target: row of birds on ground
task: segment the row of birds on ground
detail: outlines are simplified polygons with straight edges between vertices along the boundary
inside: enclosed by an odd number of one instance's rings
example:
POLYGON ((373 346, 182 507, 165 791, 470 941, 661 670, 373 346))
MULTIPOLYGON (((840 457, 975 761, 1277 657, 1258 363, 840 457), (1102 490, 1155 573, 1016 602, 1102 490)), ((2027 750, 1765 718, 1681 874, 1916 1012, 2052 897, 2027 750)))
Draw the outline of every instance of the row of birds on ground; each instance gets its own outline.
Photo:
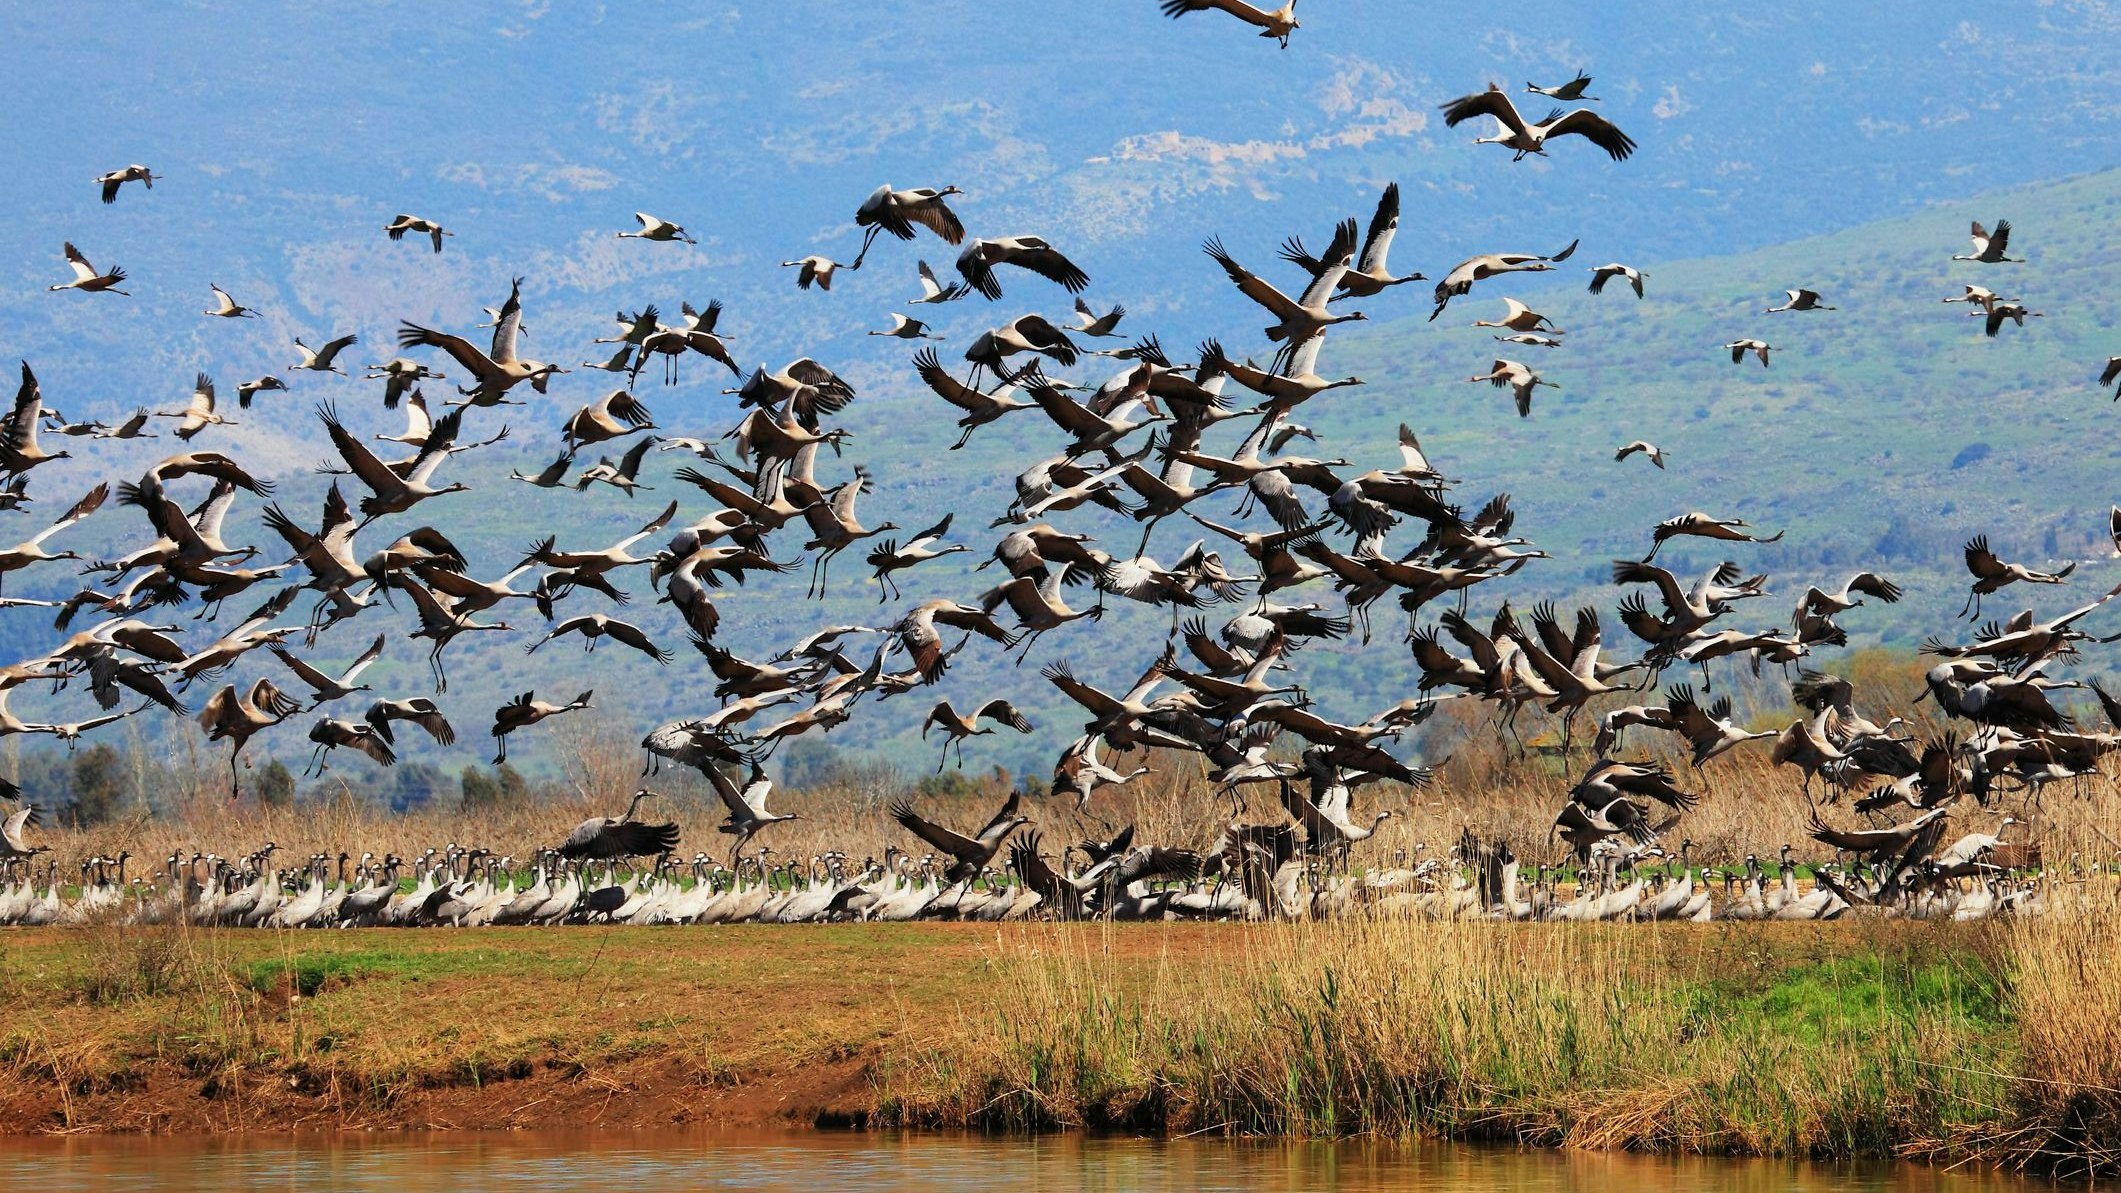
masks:
MULTIPOLYGON (((723 642, 716 590, 800 568, 779 546, 800 523, 812 597, 827 592, 833 559, 861 545, 887 604, 913 568, 976 548, 950 539, 956 512, 901 540, 861 516, 870 468, 825 477, 850 435, 828 421, 857 398, 851 383, 807 356, 777 369, 738 366, 716 302, 666 325, 655 306, 618 314, 610 372, 702 356, 729 369, 741 420, 717 440, 662 436, 647 404, 623 387, 571 414, 556 464, 515 479, 542 488, 639 490, 650 449, 693 456, 671 479, 707 495, 715 508, 683 523, 675 500, 637 531, 603 547, 542 539, 498 579, 480 580, 441 527, 421 524, 368 551, 355 536, 469 486, 438 481, 452 457, 504 442, 510 428, 474 439, 465 420, 569 370, 517 354, 524 313, 520 280, 491 315, 487 343, 406 321, 398 346, 442 355, 464 383, 437 416, 422 386, 449 379, 425 357, 396 357, 367 371, 410 421, 380 454, 325 401, 315 410, 338 459, 317 521, 270 503, 263 515, 285 558, 222 537, 238 494, 271 498, 275 485, 229 454, 191 445, 230 421, 204 376, 176 424, 184 449, 115 487, 118 503, 144 514, 152 539, 118 559, 88 562, 95 583, 57 604, 59 630, 90 609, 96 621, 0 672, 0 735, 48 734, 67 741, 148 707, 191 716, 186 690, 269 652, 293 681, 223 685, 196 712, 210 740, 229 743, 232 795, 247 742, 291 717, 370 692, 360 676, 388 650, 388 631, 338 668, 309 654, 332 625, 407 603, 442 696, 447 647, 470 634, 514 631, 482 615, 528 600, 549 625, 527 652, 564 638, 615 643, 667 665, 675 654, 639 623, 561 605, 630 599, 617 580, 641 567, 713 674, 721 708, 659 727, 642 739, 649 765, 696 768, 726 804, 730 875, 767 869, 742 851, 757 833, 796 815, 772 810, 766 765, 783 743, 845 723, 859 709, 938 682, 975 637, 1023 660, 1043 635, 1101 616, 1110 598, 1171 610, 1170 630, 1128 689, 1104 690, 1053 657, 1040 673, 1089 717, 1056 762, 1053 789, 1081 810, 1148 771, 1114 765, 1135 752, 1191 753, 1238 810, 1215 848, 1143 870, 1055 867, 1021 837, 1006 869, 1064 911, 1100 884, 1192 880, 1206 856, 1223 858, 1248 907, 1289 908, 1261 891, 1350 889, 1352 853, 1392 812, 1356 815, 1353 793, 1371 784, 1423 789, 1435 775, 1392 752, 1446 698, 1491 704, 1506 735, 1529 704, 1556 718, 1566 759, 1580 718, 1596 717, 1595 755, 1553 822, 1603 899, 1630 868, 1664 857, 1660 842, 1698 800, 1663 763, 1616 758, 1628 731, 1670 732, 1699 767, 1753 739, 1773 738, 1772 757, 1874 820, 1866 830, 1816 825, 1819 840, 1860 858, 1834 899, 1906 909, 1978 874, 2000 883, 2008 867, 1939 860, 1948 809, 2089 774, 2121 735, 2079 731, 2049 693, 2083 684, 2051 675, 2088 636, 2075 625, 2115 593, 2043 622, 2029 610, 1959 643, 1932 642, 1926 694, 1970 733, 1916 742, 1902 719, 1871 720, 1847 682, 1806 669, 1792 691, 1808 715, 1778 733, 1748 732, 1711 688, 1716 660, 1791 668, 1848 639, 1836 618, 1901 590, 1874 572, 1805 591, 1786 626, 1741 630, 1726 619, 1768 593, 1767 579, 1726 560, 1691 581, 1655 562, 1667 541, 1774 542, 1741 519, 1690 511, 1654 526, 1645 558, 1614 563, 1621 622, 1644 648, 1624 663, 1606 653, 1598 610, 1500 609, 1482 625, 1467 616, 1471 591, 1549 556, 1516 530, 1508 494, 1466 501, 1402 425, 1396 466, 1355 473, 1349 461, 1290 454, 1315 433, 1291 417, 1310 400, 1361 380, 1319 374, 1327 331, 1364 315, 1336 305, 1424 278, 1390 270, 1399 188, 1387 188, 1364 237, 1344 219, 1317 255, 1291 237, 1280 255, 1303 276, 1295 297, 1210 239, 1205 249, 1236 289, 1266 314, 1273 358, 1263 367, 1208 340, 1191 363, 1173 363, 1154 335, 1096 353, 1120 364, 1095 386, 1046 376, 1088 357, 1077 339, 1116 339, 1124 308, 1089 308, 1085 272, 1040 236, 969 238, 944 189, 884 185, 857 208, 858 269, 882 235, 964 245, 950 286, 922 266, 922 301, 1000 300, 1004 265, 1045 278, 1077 298, 1073 329, 1027 314, 976 336, 957 377, 930 346, 912 359, 921 382, 959 413, 962 436, 1034 409, 1059 442, 1020 474, 987 555, 999 581, 973 598, 921 599, 880 625, 825 625, 767 659, 742 658, 723 642), (1371 607, 1390 595, 1407 613, 1416 693, 1353 723, 1327 719, 1291 675, 1306 643, 1372 637, 1371 607), (85 680, 103 714, 72 723, 27 721, 6 709, 14 687, 85 680), (1144 524, 1134 552, 1124 556, 1051 520, 1093 505, 1144 524), (214 637, 197 644, 141 615, 196 599, 214 637), (1671 667, 1697 669, 1701 685, 1593 715, 1591 704, 1649 689, 1671 667), (1178 517, 1205 531, 1166 566, 1149 552, 1155 528, 1178 517), (1273 787, 1289 823, 1245 824, 1243 791, 1273 787), (222 603, 262 583, 275 591, 230 628, 217 623, 222 603), (581 449, 630 439, 628 449, 565 479, 581 449), (1209 450, 1209 432, 1239 419, 1248 429, 1227 455, 1209 450), (1210 494, 1240 498, 1231 516, 1202 513, 1210 494), (1339 607, 1283 595, 1330 586, 1339 607), (306 620, 284 620, 304 592, 315 596, 306 620)), ((1027 822, 1015 797, 978 833, 959 833, 898 802, 893 816, 936 854, 880 864, 895 885, 915 866, 963 894, 991 887, 1003 848, 1027 822)), ((25 363, 17 401, 0 432, 5 507, 26 505, 33 472, 68 456, 42 446, 45 433, 143 436, 148 414, 113 429, 59 415, 25 363)), ((436 699, 404 694, 311 724, 316 772, 342 747, 389 766, 405 722, 448 747, 456 732, 436 699)), ((1447 124, 1491 115, 1519 158, 1575 133, 1624 160, 1635 144, 1587 109, 1529 126, 1493 87, 1445 106, 1447 124)), ((671 854, 678 829, 637 821, 638 797, 625 816, 590 820, 544 869, 671 854)), ((933 704, 921 725, 950 751, 974 735, 1034 729, 1007 699, 933 704)), ((1555 254, 1481 254, 1437 282, 1433 318, 1481 282, 1566 261, 1576 245, 1555 254)), ((100 510, 113 491, 103 482, 35 537, 0 553, 0 575, 75 555, 43 544, 100 510)), ((592 706, 593 692, 554 702, 527 691, 493 714, 497 764, 515 733, 592 706)), ((2004 561, 1978 540, 1966 550, 1974 596, 2068 577, 2004 561)), ((1554 343, 1552 324, 1513 299, 1495 329, 1554 343)), ((1501 359, 1483 379, 1516 390, 1521 412, 1543 378, 1501 359)), ((28 867, 33 807, 11 817, 1 859, 28 867)), ((69 247, 78 291, 114 291, 123 271, 97 271, 69 247)), ((304 350, 303 370, 333 373, 354 335, 304 350)), ((828 289, 838 264, 819 256, 793 262, 801 286, 828 289)), ((442 245, 448 229, 405 214, 385 230, 442 245)), ((638 239, 688 241, 683 227, 642 214, 638 239)), ((2002 224, 1961 260, 2007 262, 2002 224)), ((1594 291, 1618 276, 1643 295, 1643 273, 1616 263, 1593 271, 1594 291)), ((138 166, 103 177, 106 201, 152 172, 138 166)), ((244 870, 231 866, 189 886, 222 891, 244 870)), ((1832 309, 1801 289, 1776 311, 1832 309)), ((926 326, 898 315, 886 334, 925 339, 926 326)), ((276 387, 270 378, 238 388, 238 406, 276 387)), ((1619 451, 1662 464, 1662 451, 1641 440, 1619 451)), ((250 313, 219 289, 218 316, 250 313)))
MULTIPOLYGON (((50 861, 42 878, 0 882, 0 925, 40 926, 114 921, 274 928, 855 922, 927 919, 997 921, 1038 916, 1129 920, 1402 917, 1634 922, 1835 919, 1864 904, 1863 886, 1876 883, 1880 865, 1859 857, 1812 866, 1814 889, 1804 892, 1788 845, 1770 878, 1756 855, 1719 871, 1692 865, 1690 841, 1674 855, 1628 863, 1615 856, 1613 871, 1578 875, 1573 887, 1558 868, 1539 864, 1528 877, 1509 848, 1466 831, 1445 858, 1410 858, 1405 851, 1357 876, 1336 876, 1310 858, 1289 826, 1236 825, 1201 852, 1134 845, 1131 830, 1063 848, 1060 869, 1043 853, 1035 830, 1009 842, 1006 869, 1012 880, 950 881, 936 854, 915 857, 892 846, 858 863, 839 851, 773 864, 767 848, 729 868, 702 852, 687 861, 674 852, 677 828, 619 819, 662 853, 645 869, 583 861, 574 843, 536 853, 524 875, 514 857, 453 845, 412 858, 315 854, 292 865, 275 865, 276 844, 236 860, 175 850, 155 876, 127 876, 128 855, 85 859, 70 893, 50 861)), ((1936 851, 1928 866, 1944 874, 1983 881, 1963 889, 1935 880, 1884 912, 1919 919, 1971 920, 2044 911, 2054 881, 2085 882, 2082 860, 2070 857, 2057 876, 2039 872, 2039 850, 2001 844, 1993 834, 1968 834, 1936 851)))

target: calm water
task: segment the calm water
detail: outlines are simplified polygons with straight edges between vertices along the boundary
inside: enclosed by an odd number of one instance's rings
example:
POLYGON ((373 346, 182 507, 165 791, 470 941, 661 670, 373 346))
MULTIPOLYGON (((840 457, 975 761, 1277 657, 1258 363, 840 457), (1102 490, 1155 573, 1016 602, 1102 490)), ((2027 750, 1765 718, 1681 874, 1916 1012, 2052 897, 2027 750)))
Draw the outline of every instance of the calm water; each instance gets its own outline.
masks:
POLYGON ((684 1132, 578 1134, 541 1132, 403 1136, 329 1136, 206 1140, 117 1138, 11 1139, 0 1141, 0 1190, 116 1190, 133 1193, 197 1190, 404 1191, 408 1190, 717 1189, 804 1193, 821 1188, 936 1192, 1011 1189, 1134 1191, 1229 1189, 1510 1191, 1514 1193, 1705 1193, 1709 1191, 1954 1193, 2027 1187, 1982 1174, 1954 1174, 1909 1167, 1839 1167, 1766 1162, 1384 1146, 1062 1138, 1023 1141, 931 1136, 898 1138, 860 1135, 684 1132))

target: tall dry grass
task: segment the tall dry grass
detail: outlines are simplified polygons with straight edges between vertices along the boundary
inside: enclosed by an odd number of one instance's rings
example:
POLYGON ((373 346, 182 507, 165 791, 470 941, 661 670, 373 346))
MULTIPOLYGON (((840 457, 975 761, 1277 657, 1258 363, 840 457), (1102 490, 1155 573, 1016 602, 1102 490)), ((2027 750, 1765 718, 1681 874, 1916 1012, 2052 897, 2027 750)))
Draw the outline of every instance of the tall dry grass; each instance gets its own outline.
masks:
POLYGON ((1237 940, 1245 955, 1209 965, 1181 956, 1143 973, 1084 935, 1029 929, 1000 950, 988 996, 967 1014, 952 1047, 886 1078, 886 1112, 904 1121, 1021 1129, 1080 1126, 1271 1135, 1435 1135, 1569 1146, 1792 1155, 1873 1155, 1930 1150, 1996 1119, 2006 1091, 1996 978, 1981 962, 1954 956, 1919 933, 1883 938, 1838 956, 1806 957, 1803 938, 1771 928, 1735 934, 1633 928, 1348 921, 1247 928, 1237 940))
POLYGON ((2010 922, 2003 938, 2010 975, 2009 1009, 2015 1024, 2014 1116, 2002 1130, 1980 1133, 1972 1143, 1984 1154, 2019 1167, 2038 1167, 2072 1178, 2121 1171, 2121 896, 2111 884, 2087 880, 2050 894, 2050 914, 2010 922))

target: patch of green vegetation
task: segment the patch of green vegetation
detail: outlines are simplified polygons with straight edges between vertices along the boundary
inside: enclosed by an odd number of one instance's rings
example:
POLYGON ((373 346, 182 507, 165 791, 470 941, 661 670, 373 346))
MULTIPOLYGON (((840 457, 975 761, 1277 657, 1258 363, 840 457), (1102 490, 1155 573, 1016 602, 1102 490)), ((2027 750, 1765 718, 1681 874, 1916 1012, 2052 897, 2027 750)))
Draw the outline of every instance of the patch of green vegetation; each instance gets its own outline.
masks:
POLYGON ((1879 1037, 1890 1031, 1905 1029, 1925 1018, 1942 1016, 1981 1032, 2004 1026, 2007 1017, 1998 980, 1977 963, 1934 962, 1906 965, 1884 958, 1844 958, 1783 970, 1764 990, 1722 1000, 1722 1014, 1734 1024, 1799 1043, 1816 1043, 1850 1036, 1879 1037))
POLYGON ((479 968, 479 955, 450 951, 410 951, 395 949, 360 949, 344 951, 306 951, 292 957, 269 957, 248 962, 242 969, 250 989, 261 994, 277 991, 288 985, 302 997, 314 997, 328 985, 368 978, 385 977, 418 980, 466 972, 479 968))
POLYGON ((1839 1155, 1890 1154, 1914 1140, 1940 1140, 1969 1125, 1987 1122, 2009 1099, 2007 1043, 2014 1030, 1999 978, 1977 962, 1926 960, 1911 963, 1884 954, 1804 964, 1777 972, 1762 988, 1734 995, 1710 986, 1696 992, 1691 1027, 1741 1060, 1737 1069, 1702 1093, 1728 1130, 1782 1152, 1839 1155))

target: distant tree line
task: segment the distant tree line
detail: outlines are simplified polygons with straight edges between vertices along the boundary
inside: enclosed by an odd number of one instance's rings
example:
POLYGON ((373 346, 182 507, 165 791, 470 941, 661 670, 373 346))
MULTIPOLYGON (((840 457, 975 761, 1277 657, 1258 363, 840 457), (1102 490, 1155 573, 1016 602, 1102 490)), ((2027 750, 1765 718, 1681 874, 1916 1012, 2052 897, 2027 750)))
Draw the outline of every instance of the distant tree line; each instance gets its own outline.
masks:
MULTIPOLYGON (((91 826, 134 815, 167 812, 189 799, 225 794, 226 773, 212 757, 172 759, 139 746, 97 742, 71 750, 14 748, 13 758, 0 761, 0 773, 9 773, 25 794, 55 824, 91 826)), ((286 807, 305 799, 337 796, 345 792, 401 813, 418 810, 440 801, 459 801, 466 808, 497 808, 542 794, 513 767, 466 766, 454 777, 433 762, 407 761, 391 768, 356 773, 335 769, 305 780, 277 758, 242 775, 243 796, 268 806, 286 807)))

